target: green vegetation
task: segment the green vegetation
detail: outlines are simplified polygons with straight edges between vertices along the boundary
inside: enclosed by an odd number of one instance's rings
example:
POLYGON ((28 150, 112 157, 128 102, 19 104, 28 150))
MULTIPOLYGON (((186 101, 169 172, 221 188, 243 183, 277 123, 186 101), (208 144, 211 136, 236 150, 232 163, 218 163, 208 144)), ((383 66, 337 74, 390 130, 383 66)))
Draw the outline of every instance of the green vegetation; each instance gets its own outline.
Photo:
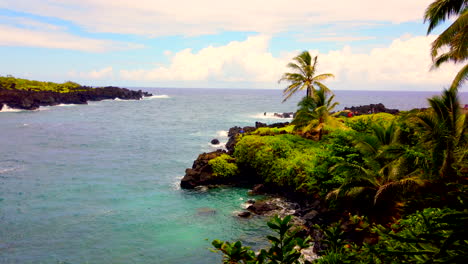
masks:
POLYGON ((0 76, 0 89, 13 90, 41 91, 47 91, 63 93, 78 91, 81 85, 70 81, 60 84, 51 82, 43 82, 39 81, 16 78, 12 76, 5 76, 7 77, 0 76))
POLYGON ((227 178, 232 177, 238 175, 239 171, 234 159, 228 155, 227 154, 223 154, 218 157, 209 161, 209 165, 212 167, 214 176, 227 178))
MULTIPOLYGON (((415 110, 394 115, 382 113, 344 118, 331 113, 334 106, 332 92, 320 82, 333 75, 329 74, 314 76, 317 58, 312 61, 310 54, 304 52, 292 59, 296 62, 287 65, 297 73, 285 73, 281 79, 291 83, 284 91, 285 100, 297 91, 307 88, 307 94, 299 104, 299 108, 291 126, 283 129, 263 128, 239 138, 233 155, 241 174, 254 175, 268 186, 284 191, 299 193, 310 199, 318 200, 327 205, 326 213, 334 213, 336 222, 312 227, 324 236, 318 241, 321 245, 320 258, 315 263, 468 263, 468 129, 467 114, 462 112, 457 90, 468 77, 468 65, 462 68, 449 89, 444 89, 440 95, 428 99, 430 108, 426 110, 415 110)), ((433 43, 432 52, 435 68, 447 61, 458 63, 465 62, 468 56, 468 0, 436 0, 426 10, 425 19, 430 22, 428 34, 440 23, 453 16, 459 16, 433 43)), ((237 242, 233 243, 216 241, 212 244, 225 255, 224 263, 296 263, 282 258, 275 259, 271 256, 285 256, 284 250, 264 250, 257 255, 237 242)), ((270 239, 274 245, 283 245, 281 237, 270 239)), ((271 228, 280 230, 279 225, 272 226, 269 222, 271 228)), ((275 218, 275 222, 284 224, 281 219, 275 218)), ((290 241, 295 240, 291 234, 290 241)))
POLYGON ((321 81, 335 76, 329 73, 316 75, 317 60, 318 58, 316 55, 312 60, 312 58, 308 51, 303 51, 302 53, 292 59, 296 62, 294 63, 292 62, 287 65, 287 67, 293 70, 293 73, 284 73, 282 77, 278 82, 285 81, 292 83, 288 87, 284 89, 284 98, 283 102, 290 98, 294 94, 298 91, 306 89, 307 91, 306 97, 311 97, 315 92, 315 87, 321 88, 327 91, 329 90, 321 81))
MULTIPOLYGON (((325 237, 319 241, 326 248, 318 254, 324 255, 315 263, 463 263, 467 260, 468 244, 466 223, 468 212, 467 202, 468 192, 468 135, 466 114, 462 114, 456 88, 443 91, 441 95, 428 99, 431 108, 423 111, 417 110, 393 115, 382 113, 351 117, 334 117, 329 111, 333 96, 319 102, 313 97, 305 97, 298 106, 303 113, 298 113, 293 121, 293 125, 282 128, 261 128, 253 132, 240 135, 232 159, 222 157, 223 162, 217 162, 216 172, 228 171, 234 160, 240 174, 251 175, 273 189, 298 193, 310 199, 319 199, 340 216, 342 221, 329 225, 319 226, 325 237), (328 117, 328 125, 323 125, 323 137, 309 137, 307 132, 315 129, 319 123, 327 123, 328 117), (320 107, 326 108, 324 116, 314 112, 320 107), (361 239, 350 239, 349 233, 354 234, 361 239), (343 218, 347 213, 351 219, 343 218)), ((258 262, 258 255, 252 255, 239 243, 219 243, 214 246, 229 256, 229 250, 235 250, 236 254, 247 254, 252 258, 226 258, 224 263, 290 263, 286 262, 258 262)), ((326 94, 322 88, 313 95, 326 94)))
POLYGON ((248 247, 243 247, 240 241, 233 243, 215 240, 211 243, 215 247, 215 251, 221 252, 223 255, 223 263, 228 264, 234 263, 257 264, 267 263, 276 264, 291 264, 302 263, 298 260, 302 257, 300 251, 311 246, 309 243, 309 238, 302 239, 297 236, 297 230, 292 229, 291 216, 288 216, 283 219, 276 216, 267 224, 272 230, 277 233, 277 236, 267 236, 272 246, 268 249, 263 249, 257 254, 248 247))

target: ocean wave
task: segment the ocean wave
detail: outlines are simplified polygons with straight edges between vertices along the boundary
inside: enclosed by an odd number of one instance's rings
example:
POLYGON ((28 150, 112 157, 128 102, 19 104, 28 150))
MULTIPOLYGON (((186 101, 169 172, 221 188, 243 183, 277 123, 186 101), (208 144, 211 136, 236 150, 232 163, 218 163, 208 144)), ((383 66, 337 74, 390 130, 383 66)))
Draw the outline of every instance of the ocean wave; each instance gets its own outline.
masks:
POLYGON ((154 96, 144 97, 142 98, 145 100, 160 99, 166 99, 171 98, 170 96, 166 95, 152 95, 154 96))
POLYGON ((291 118, 285 118, 279 117, 274 115, 274 113, 268 113, 268 111, 265 115, 265 113, 260 113, 252 115, 249 116, 249 117, 257 119, 270 120, 292 120, 292 116, 291 118))
POLYGON ((1 108, 0 112, 18 112, 27 111, 22 109, 11 108, 6 104, 4 104, 2 110, 1 108))
POLYGON ((226 143, 221 142, 218 144, 212 144, 210 143, 209 145, 211 149, 216 150, 218 149, 227 150, 226 145, 226 143))
POLYGON ((216 134, 217 137, 227 138, 228 136, 228 131, 224 130, 219 130, 221 131, 217 131, 216 134))

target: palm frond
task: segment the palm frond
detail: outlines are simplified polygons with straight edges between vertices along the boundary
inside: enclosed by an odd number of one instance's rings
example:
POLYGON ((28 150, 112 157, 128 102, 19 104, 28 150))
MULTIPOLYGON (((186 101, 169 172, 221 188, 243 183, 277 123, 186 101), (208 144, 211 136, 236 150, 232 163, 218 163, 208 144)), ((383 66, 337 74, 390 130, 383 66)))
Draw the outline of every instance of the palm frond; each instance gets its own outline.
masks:
POLYGON ((427 34, 428 34, 438 25, 446 20, 452 16, 459 14, 462 10, 466 8, 467 2, 466 0, 436 0, 428 6, 425 12, 424 17, 424 22, 429 21, 429 24, 427 34))
POLYGON ((410 177, 406 178, 396 181, 391 181, 379 187, 374 197, 374 204, 376 204, 382 200, 387 200, 395 199, 405 194, 405 193, 414 191, 417 187, 421 186, 424 182, 421 178, 417 177, 410 177))
POLYGON ((457 74, 453 81, 452 82, 450 89, 457 89, 463 85, 466 80, 467 82, 468 78, 468 62, 457 74))

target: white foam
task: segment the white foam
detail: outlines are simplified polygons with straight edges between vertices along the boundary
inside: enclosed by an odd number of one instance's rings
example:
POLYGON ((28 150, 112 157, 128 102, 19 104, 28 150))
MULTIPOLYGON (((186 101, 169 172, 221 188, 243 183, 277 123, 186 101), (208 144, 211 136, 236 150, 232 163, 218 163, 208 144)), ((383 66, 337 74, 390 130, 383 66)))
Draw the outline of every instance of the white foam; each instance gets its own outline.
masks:
POLYGON ((77 106, 77 104, 59 104, 55 106, 69 107, 77 106))
POLYGON ((219 137, 227 138, 228 136, 228 131, 224 130, 221 130, 216 132, 216 136, 219 137))
POLYGON ((0 112, 21 112, 26 110, 20 109, 11 108, 6 104, 4 104, 3 107, 0 112))
POLYGON ((286 118, 275 116, 274 113, 257 113, 259 114, 252 115, 249 117, 257 119, 272 120, 292 120, 292 116, 291 118, 286 118))
POLYGON ((226 145, 226 143, 219 142, 221 143, 217 144, 211 144, 211 143, 209 144, 210 148, 211 148, 215 150, 219 149, 226 150, 227 150, 226 145))
POLYGON ((125 101, 119 98, 115 98, 114 101, 125 101))
POLYGON ((17 168, 8 168, 4 169, 0 169, 0 174, 1 174, 17 170, 17 168))
POLYGON ((144 97, 142 98, 145 100, 160 99, 166 99, 171 98, 170 96, 166 95, 152 95, 154 96, 144 97))

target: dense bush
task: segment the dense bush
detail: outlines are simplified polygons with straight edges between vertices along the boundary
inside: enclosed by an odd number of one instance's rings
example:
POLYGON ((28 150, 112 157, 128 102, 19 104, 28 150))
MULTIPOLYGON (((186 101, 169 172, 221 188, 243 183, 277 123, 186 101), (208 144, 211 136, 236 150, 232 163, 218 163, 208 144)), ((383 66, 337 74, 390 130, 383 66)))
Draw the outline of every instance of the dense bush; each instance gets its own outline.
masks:
POLYGON ((341 176, 329 173, 329 168, 338 162, 346 161, 359 162, 359 154, 356 149, 352 146, 352 141, 356 134, 353 130, 342 131, 337 131, 330 134, 321 142, 317 142, 303 138, 297 135, 287 134, 272 136, 267 136, 249 135, 243 136, 237 144, 234 156, 240 167, 253 169, 259 177, 266 182, 278 187, 286 187, 291 190, 303 192, 309 194, 317 194, 325 195, 327 192, 340 185, 342 181, 341 176))
POLYGON ((0 89, 14 90, 15 89, 21 90, 42 91, 48 91, 64 93, 75 91, 81 87, 80 84, 69 81, 61 84, 57 83, 49 82, 43 82, 34 80, 30 80, 18 78, 12 76, 8 76, 4 77, 0 76, 0 89))
POLYGON ((226 178, 236 176, 239 172, 239 171, 234 159, 230 156, 226 154, 223 154, 218 157, 209 161, 209 165, 212 167, 214 176, 226 178))
POLYGON ((395 119, 395 115, 390 114, 386 113, 376 113, 378 114, 367 115, 363 115, 355 116, 351 118, 346 118, 345 121, 345 125, 351 128, 356 131, 361 132, 371 132, 371 128, 372 124, 385 124, 389 123, 395 119))

